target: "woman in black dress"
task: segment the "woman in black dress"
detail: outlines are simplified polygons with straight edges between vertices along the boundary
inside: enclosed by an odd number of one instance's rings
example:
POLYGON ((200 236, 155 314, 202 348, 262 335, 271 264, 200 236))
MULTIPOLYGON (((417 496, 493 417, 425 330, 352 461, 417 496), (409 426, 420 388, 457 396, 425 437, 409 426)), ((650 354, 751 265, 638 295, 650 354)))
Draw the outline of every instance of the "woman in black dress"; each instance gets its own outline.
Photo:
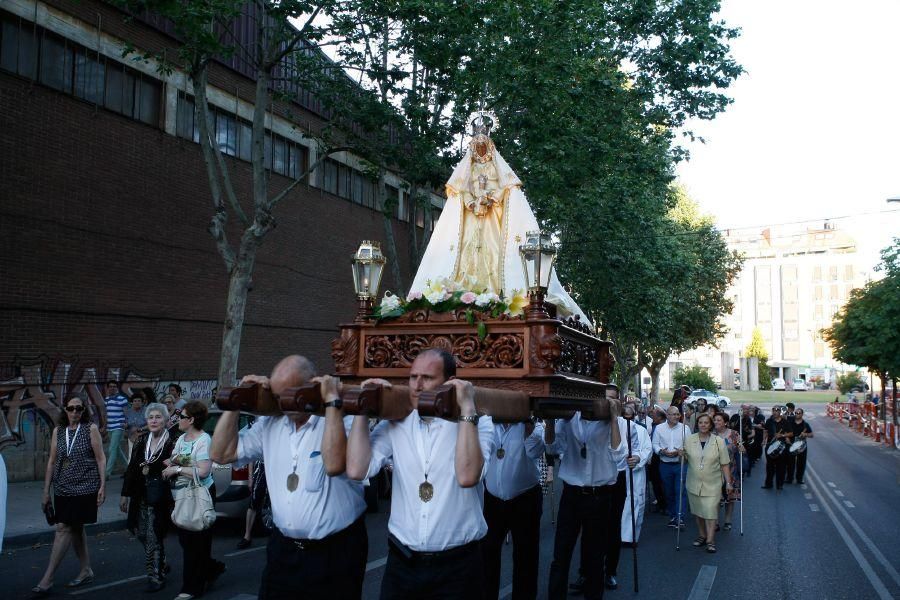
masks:
POLYGON ((54 574, 71 545, 80 563, 79 575, 68 583, 66 587, 77 587, 91 583, 94 579, 85 538, 84 525, 97 522, 97 508, 105 501, 105 469, 106 461, 98 428, 91 421, 87 405, 83 397, 77 394, 69 394, 66 398, 63 412, 52 434, 55 443, 51 445, 49 459, 46 469, 42 506, 46 513, 50 500, 50 486, 53 482, 56 532, 48 566, 40 582, 32 590, 34 597, 47 596, 52 587, 54 574))
POLYGON ((120 504, 120 509, 128 514, 127 525, 129 530, 138 537, 145 549, 145 564, 148 577, 148 592, 161 590, 165 583, 166 562, 164 540, 170 525, 170 515, 174 505, 169 484, 160 475, 166 466, 164 462, 172 453, 175 441, 165 427, 169 417, 166 406, 160 403, 152 403, 144 410, 147 432, 142 435, 135 444, 125 473, 120 504))

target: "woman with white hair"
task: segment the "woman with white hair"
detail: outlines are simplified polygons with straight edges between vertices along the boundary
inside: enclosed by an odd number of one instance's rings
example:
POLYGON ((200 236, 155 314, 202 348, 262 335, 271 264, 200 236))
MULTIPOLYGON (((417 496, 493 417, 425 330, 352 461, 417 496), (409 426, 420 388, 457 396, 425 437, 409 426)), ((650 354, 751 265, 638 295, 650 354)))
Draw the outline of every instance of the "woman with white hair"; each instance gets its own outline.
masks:
POLYGON ((167 568, 165 556, 164 539, 170 525, 170 515, 174 504, 168 482, 161 475, 166 466, 164 462, 172 453, 176 438, 169 435, 166 425, 170 416, 166 407, 163 403, 150 403, 144 411, 147 431, 135 444, 126 471, 121 496, 120 509, 128 514, 127 527, 143 544, 146 557, 145 563, 148 577, 148 591, 159 591, 164 585, 167 568))

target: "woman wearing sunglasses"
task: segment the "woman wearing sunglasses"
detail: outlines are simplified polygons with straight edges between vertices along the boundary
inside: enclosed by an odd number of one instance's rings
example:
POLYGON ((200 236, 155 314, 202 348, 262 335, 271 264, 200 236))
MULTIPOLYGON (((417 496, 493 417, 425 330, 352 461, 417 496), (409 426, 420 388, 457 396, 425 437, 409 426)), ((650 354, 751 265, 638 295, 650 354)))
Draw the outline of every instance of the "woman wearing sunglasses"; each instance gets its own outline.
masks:
POLYGON ((97 522, 97 508, 105 501, 105 473, 106 459, 103 451, 101 435, 96 425, 92 424, 88 408, 83 397, 77 394, 69 394, 66 398, 63 412, 52 434, 56 444, 51 445, 49 459, 46 469, 42 505, 45 511, 50 503, 50 486, 52 481, 54 488, 54 505, 56 524, 56 531, 48 566, 40 582, 32 590, 34 597, 47 596, 52 587, 54 574, 70 547, 73 547, 80 564, 79 575, 66 585, 71 588, 82 586, 93 582, 94 577, 87 548, 84 525, 97 522))

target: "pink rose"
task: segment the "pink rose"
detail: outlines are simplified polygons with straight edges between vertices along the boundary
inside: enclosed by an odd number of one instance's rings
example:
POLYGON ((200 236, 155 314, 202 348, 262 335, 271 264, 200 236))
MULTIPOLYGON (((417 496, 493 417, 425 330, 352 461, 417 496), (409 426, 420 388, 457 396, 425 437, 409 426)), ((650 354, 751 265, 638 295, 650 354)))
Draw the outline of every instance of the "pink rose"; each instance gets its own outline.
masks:
POLYGON ((477 299, 477 295, 470 291, 461 294, 460 301, 464 304, 471 304, 477 299))
POLYGON ((421 299, 423 295, 421 291, 412 291, 408 294, 407 298, 407 302, 412 302, 412 301, 421 299))

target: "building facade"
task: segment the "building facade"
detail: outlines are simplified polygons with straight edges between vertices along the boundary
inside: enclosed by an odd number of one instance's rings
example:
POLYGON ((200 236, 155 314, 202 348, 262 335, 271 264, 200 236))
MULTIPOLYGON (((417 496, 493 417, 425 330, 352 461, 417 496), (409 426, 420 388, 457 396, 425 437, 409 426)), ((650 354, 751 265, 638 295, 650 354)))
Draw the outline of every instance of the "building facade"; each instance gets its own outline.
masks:
POLYGON ((760 330, 769 355, 768 362, 774 377, 812 379, 830 382, 834 372, 845 367, 833 358, 830 348, 820 332, 830 326, 835 315, 849 298, 851 291, 867 283, 866 271, 859 261, 855 239, 827 222, 822 227, 799 229, 786 226, 762 230, 737 230, 725 232, 728 247, 744 255, 743 269, 730 291, 735 310, 725 319, 728 332, 716 347, 703 347, 671 358, 661 378, 661 383, 671 385, 675 369, 679 366, 702 365, 725 390, 734 388, 734 377, 728 373, 740 368, 740 361, 756 327, 760 330))
MULTIPOLYGON (((228 275, 207 228, 214 211, 193 117, 190 83, 182 72, 160 73, 155 64, 121 56, 125 43, 153 52, 173 45, 173 39, 151 20, 130 19, 105 2, 6 0, 0 4, 0 337, 0 445, 12 479, 42 478, 49 415, 57 414, 60 401, 68 391, 83 391, 95 406, 102 405, 102 383, 113 378, 164 387, 168 381, 180 381, 190 397, 208 399, 216 382, 228 275)), ((354 318, 356 305, 348 259, 362 239, 385 240, 385 221, 372 182, 363 175, 356 157, 341 152, 321 165, 278 206, 277 225, 260 247, 247 306, 239 373, 267 373, 279 358, 292 352, 308 355, 324 373, 331 369, 330 346, 338 323, 354 318)), ((274 102, 267 117, 266 158, 273 194, 301 176, 316 159, 315 136, 328 117, 309 93, 289 103, 274 102)), ((250 197, 249 124, 255 83, 233 64, 213 63, 208 94, 215 111, 215 133, 240 197, 250 197)), ((420 240, 440 210, 441 199, 434 197, 432 211, 411 211, 402 180, 388 174, 388 190, 399 202, 389 224, 398 247, 400 269, 406 282, 411 280, 407 244, 414 227, 420 240)), ((233 223, 228 234, 237 240, 241 230, 233 223)), ((391 284, 389 269, 382 290, 391 284)))

